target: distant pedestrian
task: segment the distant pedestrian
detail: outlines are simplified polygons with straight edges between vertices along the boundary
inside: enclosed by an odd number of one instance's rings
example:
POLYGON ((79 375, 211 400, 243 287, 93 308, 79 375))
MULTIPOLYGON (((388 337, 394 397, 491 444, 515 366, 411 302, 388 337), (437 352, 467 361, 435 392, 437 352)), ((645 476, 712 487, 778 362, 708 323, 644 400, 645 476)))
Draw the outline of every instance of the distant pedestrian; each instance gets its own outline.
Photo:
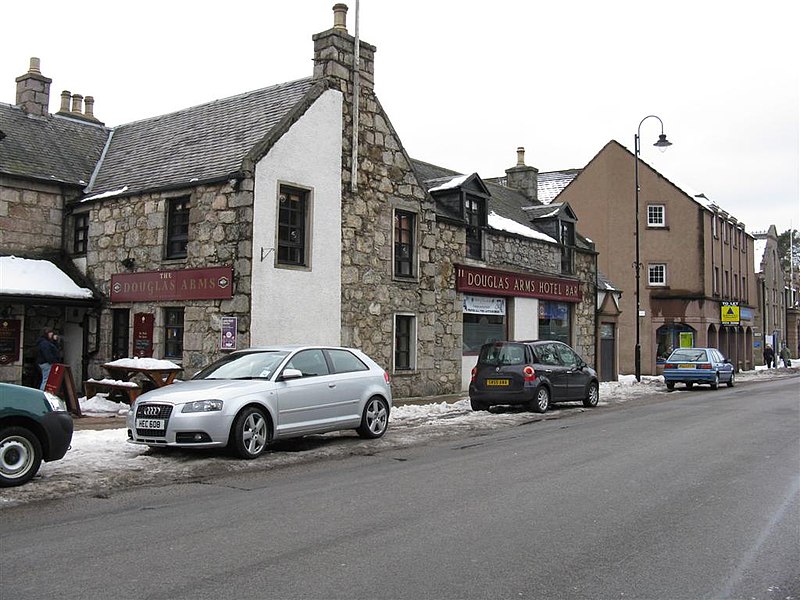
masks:
POLYGON ((56 341, 55 334, 51 328, 44 328, 37 342, 37 356, 36 361, 42 373, 42 380, 39 389, 44 390, 53 364, 61 361, 61 353, 56 341))
POLYGON ((786 368, 791 367, 791 356, 787 346, 784 344, 782 349, 780 353, 780 357, 783 362, 783 366, 786 368))
POLYGON ((763 355, 765 364, 768 369, 772 368, 773 364, 775 360, 775 353, 773 349, 770 344, 766 344, 766 345, 763 351, 763 355))

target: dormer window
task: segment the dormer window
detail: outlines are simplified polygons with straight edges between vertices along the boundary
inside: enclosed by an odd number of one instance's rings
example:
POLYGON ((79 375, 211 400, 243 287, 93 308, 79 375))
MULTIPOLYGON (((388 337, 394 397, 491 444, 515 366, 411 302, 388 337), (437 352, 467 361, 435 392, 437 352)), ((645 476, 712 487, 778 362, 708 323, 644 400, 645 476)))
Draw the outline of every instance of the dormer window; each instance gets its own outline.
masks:
POLYGON ((573 274, 573 248, 575 244, 575 223, 568 221, 560 221, 560 233, 561 255, 561 272, 565 274, 573 274))
POLYGON ((472 258, 482 260, 482 228, 485 226, 486 220, 485 200, 466 194, 464 202, 464 209, 466 225, 466 256, 472 258))

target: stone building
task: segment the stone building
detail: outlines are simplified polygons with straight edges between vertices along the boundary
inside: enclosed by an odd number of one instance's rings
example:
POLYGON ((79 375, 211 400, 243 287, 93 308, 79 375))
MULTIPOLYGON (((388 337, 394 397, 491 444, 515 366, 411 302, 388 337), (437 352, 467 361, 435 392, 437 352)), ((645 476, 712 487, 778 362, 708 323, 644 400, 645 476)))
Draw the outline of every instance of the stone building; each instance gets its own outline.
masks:
MULTIPOLYGON (((48 114, 49 83, 35 67, 24 77, 27 95, 0 110, 15 123, 0 142, 0 217, 10 221, 0 253, 32 258, 45 246, 90 298, 83 305, 63 304, 50 317, 61 330, 71 318, 81 330, 65 353, 81 380, 102 375, 101 364, 122 356, 152 356, 178 362, 187 377, 228 350, 271 344, 309 343, 358 346, 389 371, 397 397, 453 393, 466 387, 479 338, 552 335, 574 344, 591 365, 595 359, 596 259, 593 247, 575 232, 575 215, 566 204, 557 215, 536 215, 536 170, 521 163, 507 173, 513 181, 506 187, 454 174, 432 173, 424 164, 410 159, 374 91, 374 47, 349 35, 346 26, 346 5, 334 6, 334 27, 314 36, 313 76, 108 129, 94 117, 94 101, 64 91, 60 113, 48 114), (30 167, 61 143, 59 180, 47 181, 52 166, 30 167), (50 231, 44 244, 20 219, 47 222, 50 231), (43 146, 29 132, 38 126, 43 146), (517 290, 500 289, 507 278, 517 290), (49 206, 39 200, 51 194, 49 206)), ((14 315, 21 331, 18 344, 24 351, 41 319, 33 318, 28 295, 8 295, 8 282, 0 278, 0 315, 14 315)), ((0 370, 3 381, 21 382, 25 351, 0 370)))
POLYGON ((793 331, 787 327, 787 306, 786 301, 787 279, 781 266, 778 248, 778 236, 776 227, 772 225, 767 231, 754 233, 754 265, 757 282, 757 302, 754 316, 755 330, 754 346, 756 363, 761 365, 765 364, 763 358, 763 349, 766 344, 770 344, 777 354, 786 343, 794 356, 797 349, 795 345, 793 331))

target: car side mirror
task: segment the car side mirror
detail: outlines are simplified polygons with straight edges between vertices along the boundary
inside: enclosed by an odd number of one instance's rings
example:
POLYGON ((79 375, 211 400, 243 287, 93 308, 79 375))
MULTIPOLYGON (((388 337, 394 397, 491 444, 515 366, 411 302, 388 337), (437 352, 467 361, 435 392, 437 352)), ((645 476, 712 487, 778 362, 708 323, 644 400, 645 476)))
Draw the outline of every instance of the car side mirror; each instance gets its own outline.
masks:
POLYGON ((287 368, 282 371, 281 378, 282 381, 300 378, 304 377, 301 370, 291 368, 287 368))

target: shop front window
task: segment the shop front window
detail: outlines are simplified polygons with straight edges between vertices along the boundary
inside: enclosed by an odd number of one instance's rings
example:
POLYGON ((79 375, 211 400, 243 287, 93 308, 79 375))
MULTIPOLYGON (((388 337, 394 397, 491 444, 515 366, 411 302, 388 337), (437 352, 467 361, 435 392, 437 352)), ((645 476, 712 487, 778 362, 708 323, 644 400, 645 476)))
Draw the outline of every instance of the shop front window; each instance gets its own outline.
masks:
POLYGON ((570 345, 571 342, 570 319, 570 307, 569 303, 549 301, 539 301, 539 339, 560 341, 570 345))
POLYGON ((690 326, 680 323, 663 325, 657 329, 656 335, 657 347, 657 364, 664 363, 675 348, 686 347, 691 347, 695 345, 696 335, 696 331, 690 326))
POLYGON ((506 322, 506 300, 502 298, 495 298, 465 295, 463 303, 463 354, 477 354, 483 344, 498 341, 503 341, 507 339, 506 322))

